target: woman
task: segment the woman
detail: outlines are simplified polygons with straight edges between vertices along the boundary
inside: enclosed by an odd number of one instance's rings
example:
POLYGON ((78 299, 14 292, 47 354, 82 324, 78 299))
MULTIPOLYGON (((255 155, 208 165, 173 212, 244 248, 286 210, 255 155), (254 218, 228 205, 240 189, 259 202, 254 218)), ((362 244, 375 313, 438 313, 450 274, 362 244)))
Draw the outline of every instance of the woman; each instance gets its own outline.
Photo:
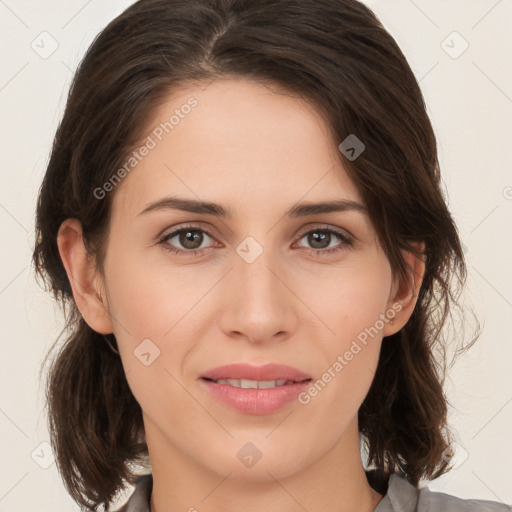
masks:
POLYGON ((137 485, 123 512, 187 510, 358 511, 427 510, 431 501, 444 510, 508 510, 507 505, 481 500, 463 500, 419 487, 422 482, 448 472, 451 453, 441 363, 434 357, 443 325, 457 298, 466 271, 458 233, 441 191, 436 142, 417 81, 398 46, 369 9, 355 0, 193 0, 140 0, 111 22, 90 47, 75 77, 39 196, 34 263, 56 297, 67 305, 69 336, 49 371, 48 402, 51 439, 59 470, 71 497, 84 508, 109 510, 126 482, 137 485))

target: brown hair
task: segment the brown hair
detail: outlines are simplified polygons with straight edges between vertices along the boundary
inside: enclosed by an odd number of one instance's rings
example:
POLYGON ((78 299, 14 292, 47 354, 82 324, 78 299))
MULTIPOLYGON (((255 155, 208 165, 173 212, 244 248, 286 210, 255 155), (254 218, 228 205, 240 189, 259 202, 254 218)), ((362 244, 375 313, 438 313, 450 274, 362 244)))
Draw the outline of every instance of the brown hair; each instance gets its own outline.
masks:
POLYGON ((442 328, 457 302, 467 274, 457 230, 445 202, 441 186, 436 141, 418 83, 398 45, 369 8, 355 0, 139 0, 109 24, 95 39, 75 74, 62 121, 59 125, 37 204, 36 241, 33 257, 35 268, 57 300, 64 305, 68 335, 48 371, 47 400, 51 440, 59 470, 70 495, 78 504, 96 510, 102 504, 106 509, 124 487, 123 479, 133 485, 137 476, 131 465, 148 462, 141 409, 128 386, 120 358, 107 346, 104 337, 87 326, 76 306, 56 242, 59 225, 70 216, 82 222, 85 245, 102 269, 113 192, 99 201, 93 191, 108 181, 143 134, 141 129, 158 104, 180 85, 233 76, 278 85, 313 102, 324 115, 338 143, 353 133, 366 145, 365 151, 354 161, 338 156, 361 194, 396 278, 404 280, 409 273, 401 251, 410 251, 425 259, 426 269, 413 314, 402 330, 384 340, 374 381, 359 411, 360 431, 368 452, 368 462, 385 474, 401 470, 413 484, 442 475, 448 468, 450 435, 447 425, 447 401, 442 388, 446 368, 445 353, 436 358, 436 349, 443 346, 442 328), (425 251, 419 254, 411 242, 424 241, 425 251))

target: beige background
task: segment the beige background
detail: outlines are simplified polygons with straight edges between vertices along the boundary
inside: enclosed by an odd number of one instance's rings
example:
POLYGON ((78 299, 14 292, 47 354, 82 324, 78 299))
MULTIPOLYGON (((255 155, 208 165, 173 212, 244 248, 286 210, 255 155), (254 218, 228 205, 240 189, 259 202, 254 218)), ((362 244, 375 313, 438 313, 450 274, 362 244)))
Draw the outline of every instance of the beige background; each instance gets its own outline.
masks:
MULTIPOLYGON (((421 85, 438 138, 442 169, 451 207, 467 250, 469 277, 467 301, 473 305, 485 329, 479 343, 452 370, 445 386, 453 405, 451 421, 459 440, 458 468, 429 486, 465 498, 484 498, 512 503, 512 442, 510 436, 512 421, 512 273, 510 269, 512 201, 511 117, 512 113, 512 30, 512 0, 366 0, 402 48, 421 85)), ((35 282, 30 263, 33 240, 33 220, 36 195, 47 163, 51 142, 61 115, 72 74, 82 55, 100 29, 132 2, 117 0, 0 0, 0 139, 2 143, 0 174, 0 320, 2 356, 0 360, 0 512, 39 511, 66 512, 78 510, 67 494, 52 459, 43 407, 43 390, 37 376, 43 355, 62 329, 61 313, 35 282), (43 59, 30 46, 44 36, 49 50, 54 39, 58 45, 53 54, 43 59)))

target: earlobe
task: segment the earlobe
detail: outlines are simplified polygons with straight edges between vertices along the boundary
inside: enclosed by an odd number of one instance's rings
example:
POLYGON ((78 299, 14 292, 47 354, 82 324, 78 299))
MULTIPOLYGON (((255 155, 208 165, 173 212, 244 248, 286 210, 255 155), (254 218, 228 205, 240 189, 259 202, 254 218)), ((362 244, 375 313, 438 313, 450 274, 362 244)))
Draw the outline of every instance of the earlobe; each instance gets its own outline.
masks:
MULTIPOLYGON (((388 321, 383 330, 383 336, 389 336, 396 333, 406 324, 413 312, 416 305, 419 293, 424 276, 425 270, 425 257, 419 257, 411 252, 404 252, 404 258, 410 270, 407 282, 399 283, 388 304, 389 309, 395 311, 394 321, 392 324, 388 321)), ((417 243, 413 245, 423 252, 425 247, 425 243, 417 243)))
POLYGON ((75 302, 86 323, 95 331, 102 334, 107 334, 113 332, 113 327, 102 285, 102 280, 97 271, 93 258, 87 252, 83 242, 82 224, 76 219, 67 219, 60 226, 57 238, 57 243, 60 255, 69 280, 75 302))

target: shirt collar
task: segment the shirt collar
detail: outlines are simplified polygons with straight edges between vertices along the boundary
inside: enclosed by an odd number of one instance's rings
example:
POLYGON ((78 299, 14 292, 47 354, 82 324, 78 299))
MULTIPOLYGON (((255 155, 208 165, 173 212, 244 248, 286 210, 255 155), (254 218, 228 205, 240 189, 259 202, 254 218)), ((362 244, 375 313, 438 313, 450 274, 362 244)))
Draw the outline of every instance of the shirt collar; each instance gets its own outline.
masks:
POLYGON ((401 474, 395 473, 390 476, 388 486, 387 492, 374 510, 374 512, 415 512, 417 509, 419 494, 420 490, 414 486, 401 474))

